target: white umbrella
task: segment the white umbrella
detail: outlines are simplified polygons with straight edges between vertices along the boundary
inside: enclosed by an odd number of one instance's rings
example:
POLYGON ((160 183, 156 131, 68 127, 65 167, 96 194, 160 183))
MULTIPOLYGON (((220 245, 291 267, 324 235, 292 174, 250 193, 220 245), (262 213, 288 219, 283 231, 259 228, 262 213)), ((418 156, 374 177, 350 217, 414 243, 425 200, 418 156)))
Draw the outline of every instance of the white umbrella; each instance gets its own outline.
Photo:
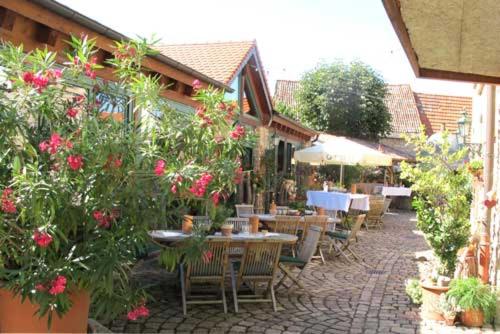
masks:
POLYGON ((388 155, 354 141, 347 138, 328 135, 323 137, 324 142, 295 152, 294 159, 298 161, 314 164, 332 164, 341 165, 341 174, 340 179, 343 183, 343 165, 379 166, 392 166, 392 158, 388 155))

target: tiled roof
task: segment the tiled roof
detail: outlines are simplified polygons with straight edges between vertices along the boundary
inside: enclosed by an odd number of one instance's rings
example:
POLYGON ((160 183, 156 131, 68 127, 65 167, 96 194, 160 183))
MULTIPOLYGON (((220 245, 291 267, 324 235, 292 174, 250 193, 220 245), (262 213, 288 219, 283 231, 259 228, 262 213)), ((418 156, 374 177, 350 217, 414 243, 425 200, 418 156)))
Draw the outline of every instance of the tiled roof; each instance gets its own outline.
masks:
POLYGON ((204 74, 216 80, 225 84, 229 84, 242 66, 244 61, 256 45, 256 41, 240 41, 236 42, 221 42, 207 43, 159 45, 157 50, 164 55, 171 58, 204 74))
POLYGON ((456 96, 449 96, 419 93, 414 93, 415 98, 421 117, 422 122, 425 126, 429 135, 441 131, 443 127, 451 133, 456 133, 458 128, 457 120, 462 116, 464 109, 465 109, 470 120, 472 112, 472 97, 456 96))
POLYGON ((295 98, 295 94, 299 86, 299 81, 287 80, 277 80, 275 87, 274 99, 274 103, 281 102, 288 106, 293 108, 297 106, 297 102, 295 98))
POLYGON ((418 108, 410 85, 388 85, 387 87, 388 91, 385 99, 385 103, 392 118, 391 124, 392 130, 389 137, 398 138, 403 134, 418 133, 421 125, 418 108))

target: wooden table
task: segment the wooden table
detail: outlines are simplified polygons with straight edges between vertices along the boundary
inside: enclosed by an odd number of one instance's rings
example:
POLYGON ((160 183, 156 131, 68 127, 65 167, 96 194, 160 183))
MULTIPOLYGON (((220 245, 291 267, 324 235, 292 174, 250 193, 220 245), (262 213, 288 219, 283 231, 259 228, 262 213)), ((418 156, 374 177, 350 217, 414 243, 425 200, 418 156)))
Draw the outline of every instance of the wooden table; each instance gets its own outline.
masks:
MULTIPOLYGON (((231 239, 230 244, 239 244, 247 242, 260 242, 271 241, 280 242, 284 244, 294 244, 298 240, 297 236, 280 233, 266 233, 268 234, 261 233, 251 234, 240 233, 238 234, 233 234, 229 237, 225 237, 221 235, 211 235, 207 236, 207 240, 214 240, 227 238, 231 239)), ((190 234, 185 234, 179 230, 154 230, 147 233, 157 242, 168 243, 175 243, 186 239, 190 237, 190 234)))

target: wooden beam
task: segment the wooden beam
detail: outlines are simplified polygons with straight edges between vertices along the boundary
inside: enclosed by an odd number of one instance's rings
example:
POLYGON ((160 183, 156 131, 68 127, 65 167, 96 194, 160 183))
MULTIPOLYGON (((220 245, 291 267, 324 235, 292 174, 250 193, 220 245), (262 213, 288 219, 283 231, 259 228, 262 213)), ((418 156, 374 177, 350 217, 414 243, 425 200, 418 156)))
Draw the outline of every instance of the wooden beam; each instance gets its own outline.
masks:
POLYGON ((400 4, 399 0, 383 0, 383 4, 385 8, 386 12, 397 35, 409 60, 411 66, 414 72, 417 77, 421 76, 418 60, 418 57, 411 43, 411 40, 406 26, 403 20, 401 13, 400 4))
POLYGON ((488 76, 481 75, 469 73, 454 72, 450 71, 438 70, 434 69, 420 68, 420 76, 423 78, 458 81, 475 83, 496 84, 496 85, 500 84, 500 77, 488 76))

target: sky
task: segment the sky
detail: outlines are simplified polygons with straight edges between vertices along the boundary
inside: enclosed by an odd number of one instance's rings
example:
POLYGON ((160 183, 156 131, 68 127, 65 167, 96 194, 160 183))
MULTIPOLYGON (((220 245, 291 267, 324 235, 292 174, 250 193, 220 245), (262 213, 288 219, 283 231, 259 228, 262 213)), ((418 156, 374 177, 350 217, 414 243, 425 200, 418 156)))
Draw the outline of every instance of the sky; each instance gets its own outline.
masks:
POLYGON ((141 36, 148 37, 154 34, 165 44, 200 42, 256 40, 271 91, 277 79, 299 80, 304 73, 313 69, 319 63, 331 62, 339 59, 345 61, 360 60, 372 66, 391 84, 410 84, 415 92, 471 96, 472 84, 416 78, 380 0, 182 0, 57 0, 73 9, 129 37, 141 36))

